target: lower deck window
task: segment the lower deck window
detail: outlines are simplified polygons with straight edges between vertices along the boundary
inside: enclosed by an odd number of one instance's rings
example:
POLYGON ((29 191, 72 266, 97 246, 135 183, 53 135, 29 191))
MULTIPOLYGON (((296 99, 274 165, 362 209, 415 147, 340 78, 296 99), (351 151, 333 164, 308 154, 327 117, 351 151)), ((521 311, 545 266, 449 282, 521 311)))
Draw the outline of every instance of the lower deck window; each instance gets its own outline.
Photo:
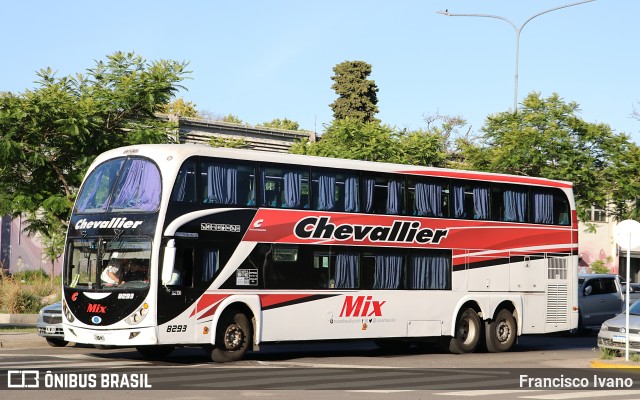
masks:
POLYGON ((450 290, 452 269, 451 250, 422 250, 414 249, 406 250, 363 247, 306 245, 294 246, 263 243, 258 245, 222 288, 240 288, 236 282, 244 282, 235 275, 245 273, 249 269, 257 272, 258 280, 255 286, 267 289, 316 289, 413 290, 450 290))

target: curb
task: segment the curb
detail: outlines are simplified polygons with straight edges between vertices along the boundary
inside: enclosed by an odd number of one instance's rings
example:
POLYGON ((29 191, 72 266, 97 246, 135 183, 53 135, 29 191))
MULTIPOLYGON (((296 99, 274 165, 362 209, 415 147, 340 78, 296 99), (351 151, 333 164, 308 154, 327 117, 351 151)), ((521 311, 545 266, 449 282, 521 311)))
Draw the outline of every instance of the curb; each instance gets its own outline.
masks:
POLYGON ((591 368, 599 368, 622 369, 635 369, 640 370, 640 363, 632 362, 634 363, 624 361, 620 361, 612 360, 608 362, 604 361, 595 360, 591 362, 591 368))

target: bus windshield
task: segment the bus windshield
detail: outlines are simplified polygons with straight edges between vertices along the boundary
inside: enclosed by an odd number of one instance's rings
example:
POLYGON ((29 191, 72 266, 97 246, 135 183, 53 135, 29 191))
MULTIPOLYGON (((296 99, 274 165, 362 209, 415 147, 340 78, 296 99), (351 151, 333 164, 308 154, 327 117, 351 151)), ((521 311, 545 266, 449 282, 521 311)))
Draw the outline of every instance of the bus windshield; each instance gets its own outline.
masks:
POLYGON ((155 211, 158 207, 160 201, 161 187, 160 173, 155 164, 148 160, 137 158, 117 158, 106 162, 94 169, 88 177, 78 196, 75 212, 80 213, 128 212, 155 211))
POLYGON ((83 287, 89 289, 108 291, 120 288, 128 289, 147 288, 149 284, 149 263, 151 251, 151 240, 144 238, 125 238, 86 238, 69 240, 68 259, 65 268, 65 285, 69 287, 83 287))

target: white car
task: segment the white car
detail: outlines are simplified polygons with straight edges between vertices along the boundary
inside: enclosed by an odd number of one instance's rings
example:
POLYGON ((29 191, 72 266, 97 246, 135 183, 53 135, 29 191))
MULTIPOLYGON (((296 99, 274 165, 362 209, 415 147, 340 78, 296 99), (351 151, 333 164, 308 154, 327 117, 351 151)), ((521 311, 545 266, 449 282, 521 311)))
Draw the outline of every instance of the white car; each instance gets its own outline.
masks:
POLYGON ((41 309, 39 313, 39 317, 36 324, 38 335, 43 336, 49 345, 55 347, 64 347, 69 343, 64 340, 64 334, 62 326, 62 311, 61 302, 57 302, 41 309))
POLYGON ((629 351, 640 352, 640 302, 634 302, 629 309, 629 332, 626 331, 626 314, 624 312, 608 320, 603 323, 598 334, 597 343, 600 348, 615 350, 625 350, 627 334, 629 338, 629 351))

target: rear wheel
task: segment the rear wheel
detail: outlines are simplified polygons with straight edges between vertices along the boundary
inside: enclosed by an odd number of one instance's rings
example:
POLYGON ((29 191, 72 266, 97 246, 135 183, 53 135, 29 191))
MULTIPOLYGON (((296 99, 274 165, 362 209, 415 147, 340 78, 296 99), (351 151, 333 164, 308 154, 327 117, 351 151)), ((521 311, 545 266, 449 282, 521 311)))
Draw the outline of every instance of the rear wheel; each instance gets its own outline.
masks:
POLYGON ((54 347, 65 347, 68 343, 68 341, 63 340, 65 339, 53 338, 46 338, 47 343, 51 346, 54 347))
POLYGON ((237 361, 243 358, 252 342, 253 334, 251 324, 245 314, 232 310, 228 310, 221 316, 217 326, 215 346, 211 351, 211 359, 216 362, 228 362, 237 361))
POLYGON ((456 354, 470 353, 476 350, 481 336, 481 326, 480 319, 476 311, 471 308, 467 308, 459 315, 456 323, 454 335, 449 342, 449 352, 456 354))
POLYGON ((489 352, 502 352, 507 351, 512 347, 515 342, 517 334, 517 327, 515 318, 510 311, 506 309, 503 309, 498 312, 495 319, 485 324, 485 329, 486 333, 485 338, 486 347, 489 352))

